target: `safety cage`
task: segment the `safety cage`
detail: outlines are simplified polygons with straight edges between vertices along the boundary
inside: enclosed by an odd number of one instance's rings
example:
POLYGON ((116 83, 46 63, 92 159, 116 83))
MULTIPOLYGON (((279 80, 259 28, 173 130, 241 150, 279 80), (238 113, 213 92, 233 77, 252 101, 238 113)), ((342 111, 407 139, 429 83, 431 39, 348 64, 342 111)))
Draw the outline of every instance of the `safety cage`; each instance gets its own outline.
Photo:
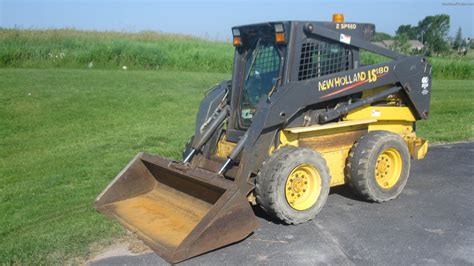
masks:
POLYGON ((298 80, 305 80, 314 78, 351 69, 353 60, 352 50, 343 44, 314 39, 312 38, 307 38, 302 42, 299 63, 298 80))

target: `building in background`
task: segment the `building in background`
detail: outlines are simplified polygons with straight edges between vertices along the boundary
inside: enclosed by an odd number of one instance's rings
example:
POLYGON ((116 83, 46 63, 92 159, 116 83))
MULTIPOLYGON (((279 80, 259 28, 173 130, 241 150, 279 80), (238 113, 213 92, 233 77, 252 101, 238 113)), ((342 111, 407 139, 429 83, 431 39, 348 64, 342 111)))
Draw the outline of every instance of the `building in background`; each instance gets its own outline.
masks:
MULTIPOLYGON (((410 49, 412 53, 419 53, 424 50, 424 46, 420 41, 416 40, 408 40, 408 44, 410 45, 410 49)), ((384 41, 376 42, 371 42, 374 44, 381 47, 386 48, 393 50, 394 48, 394 40, 382 40, 384 41)))

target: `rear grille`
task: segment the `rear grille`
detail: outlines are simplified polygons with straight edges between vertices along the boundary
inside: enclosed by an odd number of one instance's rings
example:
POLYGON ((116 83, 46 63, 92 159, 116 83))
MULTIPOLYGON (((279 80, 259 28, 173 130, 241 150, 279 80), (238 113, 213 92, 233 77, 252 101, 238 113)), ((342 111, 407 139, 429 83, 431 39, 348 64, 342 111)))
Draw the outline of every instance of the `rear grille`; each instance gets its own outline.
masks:
POLYGON ((299 70, 298 75, 298 80, 304 80, 318 77, 338 72, 347 70, 350 68, 351 56, 350 50, 346 48, 342 45, 337 43, 330 43, 318 41, 311 41, 311 40, 302 44, 299 70))

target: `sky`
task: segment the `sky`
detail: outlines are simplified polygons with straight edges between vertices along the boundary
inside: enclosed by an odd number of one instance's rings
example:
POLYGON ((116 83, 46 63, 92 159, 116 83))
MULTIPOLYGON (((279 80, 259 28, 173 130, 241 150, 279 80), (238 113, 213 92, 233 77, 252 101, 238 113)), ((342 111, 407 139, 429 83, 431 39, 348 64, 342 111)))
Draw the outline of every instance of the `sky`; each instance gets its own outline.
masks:
POLYGON ((451 16, 451 26, 450 35, 454 36, 460 26, 464 36, 474 37, 474 0, 394 0, 390 1, 378 0, 338 0, 334 1, 324 0, 319 1, 315 0, 272 0, 255 1, 245 0, 212 0, 202 1, 180 0, 136 0, 0 0, 0 27, 9 28, 27 28, 38 29, 61 28, 73 28, 82 30, 141 31, 147 30, 187 34, 221 40, 231 37, 231 26, 267 21, 296 20, 330 21, 333 13, 344 13, 346 22, 363 22, 374 23, 378 32, 382 31, 393 35, 400 24, 410 24, 415 25, 426 16, 444 13, 451 16))

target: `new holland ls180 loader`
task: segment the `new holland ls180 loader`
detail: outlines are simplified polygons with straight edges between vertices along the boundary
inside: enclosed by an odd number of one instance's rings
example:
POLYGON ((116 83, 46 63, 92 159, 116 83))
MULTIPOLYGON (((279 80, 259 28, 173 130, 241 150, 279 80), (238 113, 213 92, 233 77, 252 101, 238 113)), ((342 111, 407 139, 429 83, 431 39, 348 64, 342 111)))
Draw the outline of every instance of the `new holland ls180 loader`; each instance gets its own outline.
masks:
POLYGON ((168 262, 175 263, 243 239, 258 226, 250 203, 258 205, 270 215, 288 224, 298 224, 314 218, 326 202, 330 187, 348 184, 364 199, 375 202, 382 202, 397 198, 407 182, 410 168, 410 158, 422 159, 427 152, 428 142, 415 135, 415 121, 428 118, 431 90, 431 67, 424 57, 407 56, 369 43, 375 29, 374 24, 346 23, 341 15, 334 15, 332 22, 287 21, 256 24, 232 28, 235 51, 232 80, 220 82, 203 99, 196 117, 196 129, 184 152, 183 161, 176 161, 144 153, 139 153, 96 199, 95 208, 100 212, 118 221, 129 230, 136 232, 141 239, 168 262), (364 66, 360 55, 362 51, 376 54, 388 58, 387 62, 364 66))

